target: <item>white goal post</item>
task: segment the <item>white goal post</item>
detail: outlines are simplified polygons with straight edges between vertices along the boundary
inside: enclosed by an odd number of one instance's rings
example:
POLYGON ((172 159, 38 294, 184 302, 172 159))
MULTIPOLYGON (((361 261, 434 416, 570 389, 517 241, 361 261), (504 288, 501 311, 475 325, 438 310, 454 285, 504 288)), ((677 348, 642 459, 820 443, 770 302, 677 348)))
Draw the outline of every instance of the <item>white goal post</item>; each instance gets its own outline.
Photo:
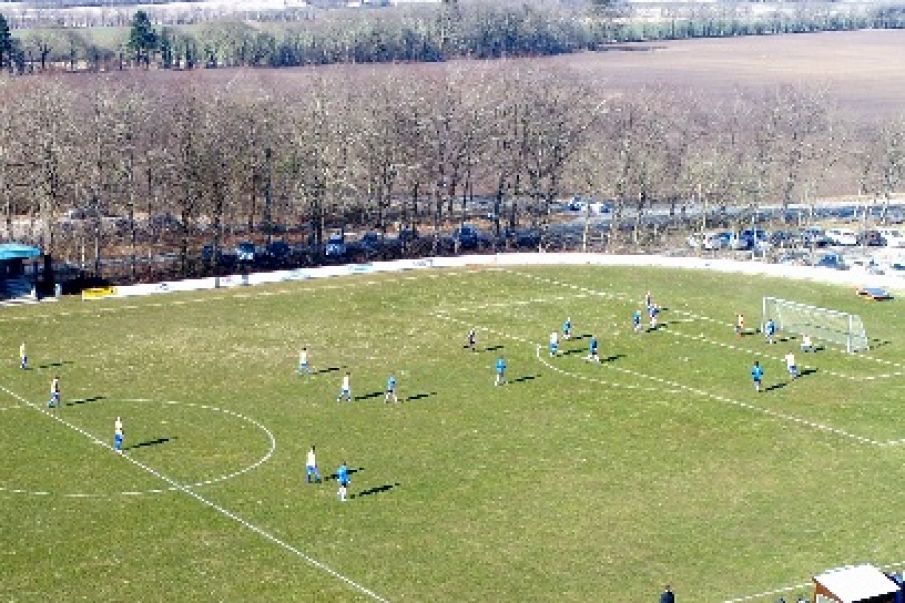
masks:
POLYGON ((774 322, 777 330, 800 335, 808 334, 812 339, 846 347, 846 351, 850 353, 869 350, 869 343, 863 322, 859 316, 829 309, 772 297, 763 297, 763 308, 762 329, 771 318, 774 322))

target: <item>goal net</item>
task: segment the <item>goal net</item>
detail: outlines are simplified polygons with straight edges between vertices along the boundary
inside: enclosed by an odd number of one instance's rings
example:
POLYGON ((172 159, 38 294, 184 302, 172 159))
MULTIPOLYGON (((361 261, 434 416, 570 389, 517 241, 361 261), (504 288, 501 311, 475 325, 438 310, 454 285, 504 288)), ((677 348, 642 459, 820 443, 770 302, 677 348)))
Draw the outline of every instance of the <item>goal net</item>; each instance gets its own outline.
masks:
POLYGON ((814 341, 821 341, 831 344, 842 346, 850 353, 868 350, 869 344, 864 325, 860 317, 856 315, 824 308, 771 297, 763 297, 763 316, 762 329, 771 318, 774 322, 777 330, 798 335, 808 334, 814 341))

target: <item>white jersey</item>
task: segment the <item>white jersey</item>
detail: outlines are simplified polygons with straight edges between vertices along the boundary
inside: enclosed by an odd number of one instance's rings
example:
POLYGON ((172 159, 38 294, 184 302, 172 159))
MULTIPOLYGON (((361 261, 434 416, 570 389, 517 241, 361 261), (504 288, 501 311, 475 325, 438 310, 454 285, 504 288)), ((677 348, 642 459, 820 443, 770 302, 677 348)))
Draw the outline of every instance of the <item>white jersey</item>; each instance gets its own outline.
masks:
POLYGON ((342 389, 348 391, 350 388, 350 376, 346 374, 343 378, 342 383, 342 389))
POLYGON ((308 355, 307 350, 302 350, 299 354, 299 363, 300 365, 304 365, 308 363, 308 355))
POLYGON ((554 332, 551 333, 550 338, 550 344, 553 345, 558 345, 558 333, 554 331, 554 332))
POLYGON ((119 435, 119 436, 123 435, 123 425, 122 421, 118 418, 115 420, 114 429, 115 435, 119 435))
POLYGON ((308 451, 307 456, 306 466, 311 467, 316 467, 316 457, 314 449, 308 451))
POLYGON ((810 336, 806 335, 805 335, 802 340, 802 345, 805 347, 812 347, 812 344, 810 336))
POLYGON ((787 368, 791 368, 796 366, 794 354, 790 352, 785 356, 785 360, 787 365, 787 368))
POLYGON ((19 352, 20 358, 24 358, 26 355, 26 348, 24 343, 22 344, 21 344, 19 352))

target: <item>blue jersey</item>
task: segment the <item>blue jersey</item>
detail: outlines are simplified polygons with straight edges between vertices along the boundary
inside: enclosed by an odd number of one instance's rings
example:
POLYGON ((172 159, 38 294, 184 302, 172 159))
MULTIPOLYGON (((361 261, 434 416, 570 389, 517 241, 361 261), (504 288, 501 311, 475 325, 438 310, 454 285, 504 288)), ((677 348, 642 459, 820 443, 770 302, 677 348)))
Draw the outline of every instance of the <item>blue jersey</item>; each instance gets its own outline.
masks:
POLYGON ((506 363, 504 359, 502 358, 501 358, 497 360, 496 367, 497 373, 501 374, 505 371, 506 367, 506 363))
POLYGON ((349 480, 348 475, 348 467, 344 464, 338 468, 336 472, 339 483, 344 486, 348 484, 349 480))
POLYGON ((590 342, 589 349, 589 350, 592 355, 597 353, 598 347, 598 342, 596 338, 592 338, 590 342))
POLYGON ((751 370, 751 376, 754 381, 760 381, 762 378, 764 373, 763 368, 759 365, 755 365, 751 370))
POLYGON ((637 325, 640 324, 641 319, 641 315, 640 311, 635 311, 633 314, 632 318, 633 324, 637 325))
POLYGON ((397 383, 395 376, 391 376, 388 378, 387 385, 387 391, 394 391, 396 387, 396 381, 397 383))
POLYGON ((564 334, 568 334, 571 330, 571 322, 568 320, 563 323, 562 327, 562 331, 564 334))
POLYGON ((775 324, 771 319, 766 325, 766 331, 767 335, 774 335, 775 331, 775 324))

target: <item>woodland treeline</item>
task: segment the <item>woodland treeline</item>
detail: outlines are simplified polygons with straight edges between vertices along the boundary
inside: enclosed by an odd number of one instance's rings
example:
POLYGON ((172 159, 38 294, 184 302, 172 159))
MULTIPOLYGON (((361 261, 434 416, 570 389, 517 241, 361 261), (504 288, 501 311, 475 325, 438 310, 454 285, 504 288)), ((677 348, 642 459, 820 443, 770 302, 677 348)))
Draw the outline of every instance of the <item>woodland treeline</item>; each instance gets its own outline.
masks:
POLYGON ((102 35, 89 28, 33 27, 18 30, 14 20, 0 16, 0 59, 11 72, 24 73, 52 69, 105 71, 152 66, 162 69, 185 69, 248 66, 284 67, 319 64, 393 62, 434 62, 462 58, 489 58, 550 55, 601 49, 609 45, 633 41, 777 34, 786 33, 905 27, 905 8, 884 6, 848 12, 833 5, 798 4, 766 15, 750 13, 748 4, 679 5, 658 21, 633 19, 630 8, 617 2, 483 1, 479 2, 449 2, 441 5, 377 10, 307 12, 303 21, 267 22, 218 20, 189 26, 160 25, 145 11, 134 15, 128 33, 102 35), (4 20, 16 35, 3 36, 4 20))
POLYGON ((691 227, 683 215, 687 206, 790 204, 828 193, 861 193, 882 200, 895 191, 905 173, 905 123, 902 119, 857 125, 835 115, 828 97, 819 91, 781 88, 708 103, 674 90, 652 89, 613 97, 563 74, 488 63, 435 66, 416 73, 402 66, 364 73, 360 68, 310 73, 301 78, 261 78, 258 71, 211 72, 204 78, 185 73, 130 73, 103 76, 8 78, 0 82, 0 202, 7 239, 26 224, 26 236, 57 257, 73 257, 77 246, 87 250, 88 267, 112 256, 127 258, 130 278, 140 278, 135 261, 148 248, 179 252, 183 274, 190 274, 201 244, 211 244, 215 253, 238 236, 262 244, 276 233, 319 246, 330 229, 372 229, 393 232, 413 226, 429 237, 464 222, 476 198, 490 199, 496 234, 510 227, 531 225, 546 233, 555 200, 574 195, 610 200, 615 206, 609 246, 621 245, 644 229, 641 216, 654 205, 669 206, 674 230, 691 227), (633 225, 624 224, 626 208, 638 209, 633 225))

